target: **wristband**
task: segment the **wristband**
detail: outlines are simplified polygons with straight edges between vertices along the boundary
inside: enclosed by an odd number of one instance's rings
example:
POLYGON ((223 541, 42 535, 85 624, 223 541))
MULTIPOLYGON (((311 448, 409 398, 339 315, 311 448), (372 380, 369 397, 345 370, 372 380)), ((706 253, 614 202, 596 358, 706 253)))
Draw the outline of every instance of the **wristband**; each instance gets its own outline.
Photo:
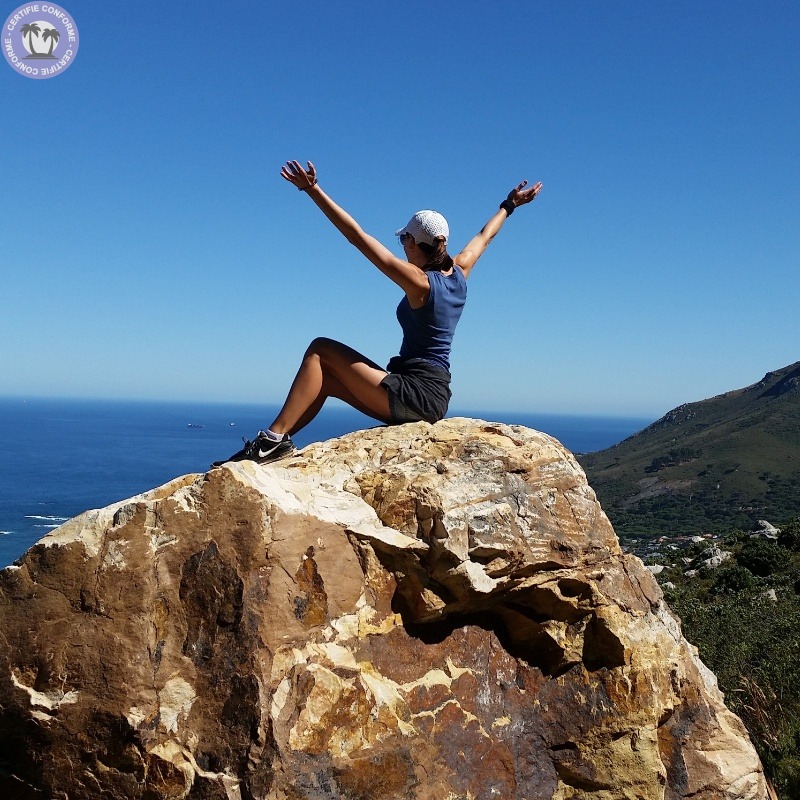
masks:
POLYGON ((500 204, 499 208, 504 209, 509 217, 510 217, 516 207, 511 200, 507 199, 500 204))

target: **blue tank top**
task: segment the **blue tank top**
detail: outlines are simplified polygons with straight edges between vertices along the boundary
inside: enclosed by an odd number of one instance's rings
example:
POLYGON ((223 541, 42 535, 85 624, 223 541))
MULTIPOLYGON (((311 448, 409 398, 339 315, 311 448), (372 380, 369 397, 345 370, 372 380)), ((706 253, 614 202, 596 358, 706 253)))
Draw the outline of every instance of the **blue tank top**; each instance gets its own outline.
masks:
POLYGON ((418 309, 413 309, 405 295, 397 307, 397 318, 403 331, 403 339, 399 355, 403 359, 419 358, 446 370, 450 370, 449 358, 453 336, 465 303, 467 291, 466 280, 462 271, 458 266, 454 266, 452 274, 447 276, 436 270, 427 272, 430 288, 429 296, 426 303, 418 309))

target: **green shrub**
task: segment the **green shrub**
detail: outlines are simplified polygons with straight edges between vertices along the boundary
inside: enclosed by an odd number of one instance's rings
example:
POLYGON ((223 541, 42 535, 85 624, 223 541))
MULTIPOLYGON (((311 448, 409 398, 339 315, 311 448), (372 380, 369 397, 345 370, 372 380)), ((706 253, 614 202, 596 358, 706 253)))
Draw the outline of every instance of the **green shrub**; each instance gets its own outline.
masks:
POLYGON ((755 580, 753 574, 748 568, 739 565, 735 565, 718 570, 711 591, 715 594, 732 594, 750 589, 754 586, 755 580))
POLYGON ((796 552, 800 551, 800 517, 793 520, 782 528, 778 540, 779 546, 796 552))
POLYGON ((790 798, 795 798, 800 797, 800 758, 788 756, 774 758, 770 753, 764 760, 765 768, 769 769, 774 772, 776 783, 784 792, 783 797, 790 798))
POLYGON ((784 550, 775 543, 759 537, 750 539, 746 541, 737 555, 736 560, 739 565, 748 569, 755 575, 762 577, 767 577, 786 562, 786 555, 784 550))

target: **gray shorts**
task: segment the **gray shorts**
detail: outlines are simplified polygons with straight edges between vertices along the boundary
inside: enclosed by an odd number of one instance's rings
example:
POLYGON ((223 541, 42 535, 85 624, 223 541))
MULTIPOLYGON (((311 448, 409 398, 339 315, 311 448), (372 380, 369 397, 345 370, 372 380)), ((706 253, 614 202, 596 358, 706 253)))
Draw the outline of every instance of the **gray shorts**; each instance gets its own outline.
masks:
POLYGON ((392 425, 425 420, 434 424, 445 416, 451 395, 449 386, 451 377, 449 372, 422 359, 401 359, 395 356, 386 367, 389 373, 380 383, 387 388, 392 425))

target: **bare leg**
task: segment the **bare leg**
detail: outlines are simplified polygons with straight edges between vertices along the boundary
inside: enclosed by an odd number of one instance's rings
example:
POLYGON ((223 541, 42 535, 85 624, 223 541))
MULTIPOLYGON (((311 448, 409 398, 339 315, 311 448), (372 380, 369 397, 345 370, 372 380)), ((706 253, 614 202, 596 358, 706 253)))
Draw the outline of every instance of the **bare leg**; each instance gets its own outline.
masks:
POLYGON ((317 414, 328 397, 337 397, 363 413, 383 422, 390 422, 388 391, 379 384, 388 372, 353 349, 339 342, 325 338, 318 338, 313 341, 307 350, 283 407, 270 428, 274 433, 295 433, 309 423, 317 414))

